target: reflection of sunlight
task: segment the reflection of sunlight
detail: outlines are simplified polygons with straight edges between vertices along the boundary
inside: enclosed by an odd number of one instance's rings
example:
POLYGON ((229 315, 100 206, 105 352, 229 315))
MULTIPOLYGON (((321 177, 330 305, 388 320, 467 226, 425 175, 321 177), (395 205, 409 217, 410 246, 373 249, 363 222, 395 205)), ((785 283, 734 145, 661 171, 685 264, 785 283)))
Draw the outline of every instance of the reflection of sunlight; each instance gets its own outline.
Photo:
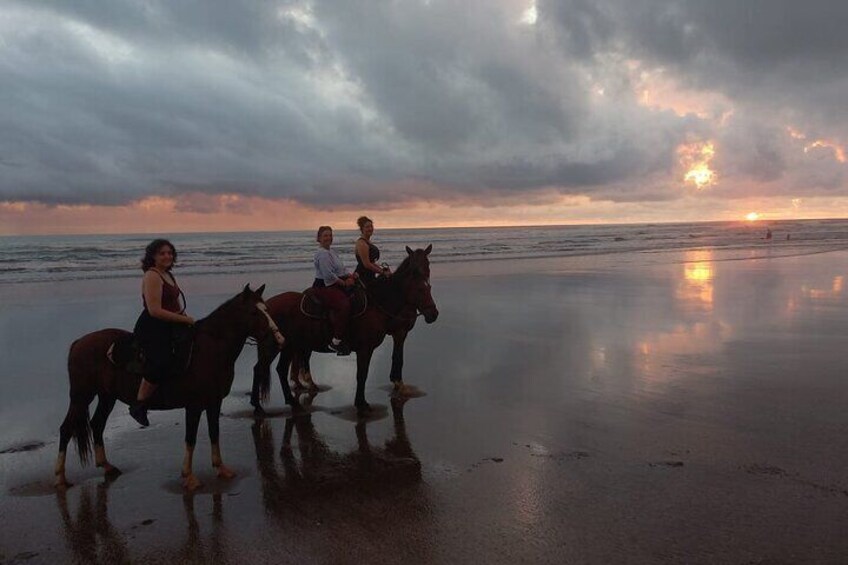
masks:
POLYGON ((837 298, 842 292, 844 284, 844 276, 835 276, 831 284, 831 288, 811 288, 804 284, 801 288, 801 294, 815 300, 823 300, 831 298, 837 298))
POLYGON ((644 379, 649 382, 658 382, 668 380, 676 373, 662 369, 668 362, 670 356, 701 354, 718 349, 731 337, 732 330, 730 325, 722 322, 709 323, 700 322, 691 325, 679 324, 669 331, 649 334, 636 344, 634 354, 640 365, 644 379))
POLYGON ((829 301, 835 301, 840 299, 842 295, 844 287, 844 275, 833 276, 833 278, 829 285, 813 286, 806 284, 802 285, 799 292, 795 292, 788 299, 786 303, 786 311, 788 315, 793 315, 802 310, 805 305, 815 307, 819 302, 826 303, 829 301))
POLYGON ((690 306, 700 306, 710 310, 713 304, 713 280, 714 276, 712 262, 712 250, 688 251, 685 256, 684 271, 684 278, 678 286, 676 297, 690 306))

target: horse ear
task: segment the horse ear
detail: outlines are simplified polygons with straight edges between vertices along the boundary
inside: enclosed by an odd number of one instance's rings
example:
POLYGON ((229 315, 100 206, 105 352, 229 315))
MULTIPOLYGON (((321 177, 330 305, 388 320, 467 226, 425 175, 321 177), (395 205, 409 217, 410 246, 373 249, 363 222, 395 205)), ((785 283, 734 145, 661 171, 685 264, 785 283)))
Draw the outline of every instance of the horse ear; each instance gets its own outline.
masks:
POLYGON ((244 286, 244 287, 241 293, 242 298, 247 298, 252 292, 249 283, 244 286))
POLYGON ((406 250, 408 254, 408 255, 412 256, 413 254, 413 253, 412 249, 408 246, 406 246, 406 250))
POLYGON ((255 292, 255 293, 258 298, 262 298, 262 295, 265 289, 266 285, 264 284, 263 283, 255 292))
POLYGON ((425 255, 429 255, 431 253, 432 249, 432 244, 430 244, 424 251, 425 255))

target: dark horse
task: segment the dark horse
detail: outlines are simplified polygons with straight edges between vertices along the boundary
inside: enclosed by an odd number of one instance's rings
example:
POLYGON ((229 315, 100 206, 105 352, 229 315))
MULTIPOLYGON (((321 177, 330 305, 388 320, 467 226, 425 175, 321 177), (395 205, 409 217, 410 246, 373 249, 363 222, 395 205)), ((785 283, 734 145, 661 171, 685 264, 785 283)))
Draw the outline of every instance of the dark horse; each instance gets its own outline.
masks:
MULTIPOLYGON (((158 388, 147 405, 154 410, 185 409, 186 417, 185 443, 186 449, 182 470, 185 488, 193 490, 201 484, 192 471, 192 459, 201 413, 206 412, 213 464, 220 478, 231 478, 235 474, 223 464, 218 443, 220 409, 223 398, 229 394, 234 376, 234 365, 248 337, 283 345, 284 339, 269 314, 262 297, 265 285, 254 291, 247 285, 240 293, 220 306, 208 316, 195 324, 196 331, 192 357, 186 370, 178 377, 158 388)), ((93 435, 96 466, 103 468, 108 477, 121 472, 106 460, 103 433, 107 419, 117 399, 129 405, 135 400, 141 377, 118 368, 106 356, 112 344, 127 337, 130 333, 119 329, 105 329, 84 335, 71 345, 68 361, 70 388, 70 406, 60 429, 60 447, 55 469, 57 487, 69 487, 65 473, 66 449, 72 436, 76 441, 81 462, 84 466, 89 461, 91 436, 93 435), (88 406, 96 395, 99 401, 94 415, 89 422, 88 406)))
MULTIPOLYGON (((432 249, 432 244, 425 249, 412 250, 406 247, 408 255, 391 277, 378 280, 368 288, 368 307, 362 315, 351 319, 349 327, 351 349, 357 354, 357 384, 355 403, 360 412, 369 410, 364 391, 373 350, 381 344, 387 333, 399 328, 411 328, 419 311, 428 324, 436 320, 439 313, 431 295, 429 256, 432 249)), ((267 302, 269 312, 280 328, 286 339, 286 345, 281 349, 277 370, 286 403, 296 409, 300 407, 299 402, 293 395, 286 377, 291 362, 306 359, 312 350, 326 352, 332 332, 327 321, 307 317, 300 309, 302 292, 287 292, 270 298, 267 302)), ((270 366, 278 352, 267 338, 258 346, 258 360, 255 366, 251 400, 257 416, 265 415, 260 400, 267 398, 270 386, 270 366)))

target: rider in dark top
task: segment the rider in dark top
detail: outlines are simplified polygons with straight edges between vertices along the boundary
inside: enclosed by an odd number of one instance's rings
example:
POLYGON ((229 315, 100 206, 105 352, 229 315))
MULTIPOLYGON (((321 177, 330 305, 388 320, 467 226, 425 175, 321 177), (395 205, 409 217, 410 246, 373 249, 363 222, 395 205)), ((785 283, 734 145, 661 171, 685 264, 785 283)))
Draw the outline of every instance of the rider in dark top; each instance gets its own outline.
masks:
POLYGON ((366 286, 373 282, 378 274, 384 276, 388 276, 392 273, 387 266, 381 266, 377 263, 380 257, 380 252, 377 246, 370 241, 374 231, 373 221, 365 216, 361 216, 357 221, 361 234, 355 245, 355 253, 357 262, 357 266, 355 272, 359 274, 360 279, 366 286))
POLYGON ((130 415, 143 426, 149 425, 146 402, 162 380, 170 376, 173 369, 173 333, 174 327, 182 324, 193 325, 194 319, 185 314, 185 299, 171 271, 177 256, 174 246, 168 240, 156 239, 147 246, 142 263, 144 273, 142 289, 142 295, 144 308, 135 325, 134 333, 140 344, 145 360, 145 376, 142 380, 135 403, 130 408, 130 415))

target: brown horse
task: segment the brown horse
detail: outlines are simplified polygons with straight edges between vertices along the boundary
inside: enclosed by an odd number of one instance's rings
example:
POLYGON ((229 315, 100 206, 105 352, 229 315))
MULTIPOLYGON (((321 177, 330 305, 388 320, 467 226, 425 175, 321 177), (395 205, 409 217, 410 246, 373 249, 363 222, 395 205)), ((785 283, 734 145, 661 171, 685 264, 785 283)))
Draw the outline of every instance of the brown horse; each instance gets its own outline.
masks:
MULTIPOLYGON (((192 356, 185 373, 159 387, 147 405, 153 410, 185 409, 186 419, 185 443, 186 449, 182 470, 185 487, 192 491, 201 484, 192 471, 192 459, 201 413, 206 412, 212 455, 212 464, 220 478, 231 478, 235 474, 223 464, 218 443, 220 409, 223 398, 229 394, 234 376, 234 365, 248 337, 283 345, 284 339, 269 314, 262 298, 265 285, 254 291, 247 285, 240 293, 220 306, 208 316, 195 324, 196 331, 192 356)), ((104 469, 106 476, 115 476, 121 472, 106 460, 103 436, 106 421, 117 399, 129 405, 135 400, 141 377, 118 368, 107 357, 108 349, 116 342, 126 338, 130 333, 119 329, 105 329, 84 335, 71 345, 68 361, 70 385, 70 406, 60 429, 60 445, 55 470, 57 488, 70 486, 65 475, 66 450, 71 437, 75 439, 82 465, 87 464, 90 453, 90 441, 93 434, 96 466, 104 469), (89 422, 87 408, 96 395, 99 401, 94 415, 89 422)))
MULTIPOLYGON (((357 383, 355 403, 360 412, 368 411, 369 406, 365 399, 364 389, 373 352, 383 341, 388 332, 401 328, 411 328, 420 311, 428 324, 436 320, 439 313, 431 295, 429 255, 432 249, 431 245, 424 249, 413 250, 406 246, 408 255, 391 277, 382 279, 369 287, 368 306, 363 314, 350 320, 349 342, 357 357, 357 383)), ((286 344, 281 350, 277 370, 286 403, 296 409, 300 408, 299 401, 293 396, 286 378, 290 363, 300 364, 313 351, 327 352, 332 330, 326 320, 319 320, 305 316, 300 309, 302 292, 287 292, 270 298, 267 302, 269 312, 280 328, 286 339, 286 344)), ((258 346, 258 360, 255 366, 251 402, 258 417, 264 415, 260 399, 267 399, 270 387, 270 366, 278 352, 267 339, 258 346)), ((402 365, 402 340, 400 357, 402 365)))

